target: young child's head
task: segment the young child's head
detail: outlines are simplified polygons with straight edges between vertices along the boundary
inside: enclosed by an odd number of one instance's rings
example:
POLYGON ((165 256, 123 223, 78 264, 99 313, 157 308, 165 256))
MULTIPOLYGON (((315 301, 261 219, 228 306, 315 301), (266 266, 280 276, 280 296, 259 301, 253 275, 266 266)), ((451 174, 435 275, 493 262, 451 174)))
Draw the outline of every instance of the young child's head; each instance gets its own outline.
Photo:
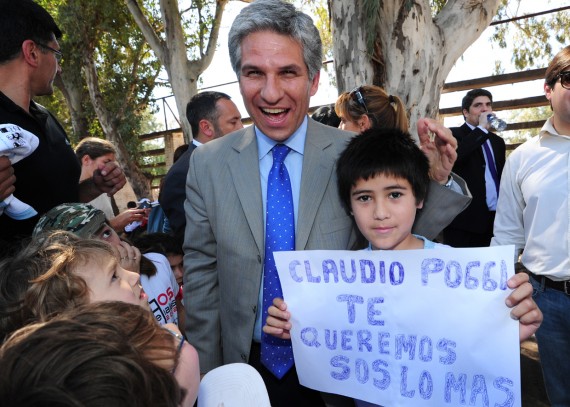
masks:
MULTIPOLYGON (((34 236, 53 231, 61 230, 71 232, 80 237, 88 239, 97 239, 108 243, 116 247, 121 246, 122 240, 108 222, 103 212, 89 204, 81 203, 64 203, 53 208, 43 215, 38 221, 33 231, 34 236)), ((125 267, 150 277, 155 275, 157 270, 151 261, 143 257, 137 260, 139 263, 133 265, 123 264, 125 267)))
POLYGON ((104 212, 96 208, 89 204, 79 203, 64 203, 53 208, 43 215, 38 221, 33 231, 33 236, 52 231, 63 230, 74 233, 76 235, 83 238, 89 238, 102 240, 114 245, 120 244, 120 238, 109 224, 105 216, 104 212))
POLYGON ((12 406, 51 405, 68 406, 145 406, 149 405, 178 406, 182 398, 181 390, 171 372, 178 363, 177 343, 174 337, 157 324, 152 313, 135 305, 117 302, 105 302, 94 304, 88 304, 69 310, 46 322, 31 324, 15 332, 0 348, 0 364, 4 370, 0 380, 0 405, 12 406))
POLYGON ((148 309, 148 298, 140 284, 138 274, 126 270, 120 267, 113 247, 102 241, 80 238, 68 232, 59 231, 36 237, 16 255, 0 262, 0 339, 13 331, 31 322, 46 320, 67 309, 83 304, 101 301, 121 301, 135 304, 148 309))
POLYGON ((415 143, 410 135, 397 129, 370 129, 352 139, 337 161, 338 188, 341 201, 347 212, 353 215, 358 228, 374 249, 398 249, 411 248, 408 244, 415 239, 411 234, 411 229, 415 219, 416 210, 422 207, 429 183, 429 164, 427 158, 415 143))
POLYGON ((163 255, 167 258, 173 273, 179 285, 183 284, 183 273, 184 275, 183 261, 184 253, 181 245, 179 241, 175 236, 164 233, 156 233, 142 234, 133 238, 133 242, 142 253, 159 253, 163 255))

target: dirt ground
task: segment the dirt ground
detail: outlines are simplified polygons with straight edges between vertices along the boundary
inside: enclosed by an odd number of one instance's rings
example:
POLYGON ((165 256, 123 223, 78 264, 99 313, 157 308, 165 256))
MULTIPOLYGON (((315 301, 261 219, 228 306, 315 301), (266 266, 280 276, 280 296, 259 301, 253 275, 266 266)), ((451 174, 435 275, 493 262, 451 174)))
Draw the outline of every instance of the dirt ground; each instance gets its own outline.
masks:
POLYGON ((538 352, 538 348, 534 336, 521 344, 521 376, 522 398, 522 407, 546 407, 550 406, 546 393, 543 380, 538 352))

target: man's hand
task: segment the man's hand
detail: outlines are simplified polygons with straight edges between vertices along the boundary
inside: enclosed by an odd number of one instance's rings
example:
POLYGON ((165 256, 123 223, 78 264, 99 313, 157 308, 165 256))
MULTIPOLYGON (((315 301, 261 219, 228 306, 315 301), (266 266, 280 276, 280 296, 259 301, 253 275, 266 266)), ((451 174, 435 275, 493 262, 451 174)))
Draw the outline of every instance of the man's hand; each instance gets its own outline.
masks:
POLYGON ((7 198, 9 196, 14 193, 15 189, 14 184, 16 179, 13 168, 9 159, 4 156, 0 156, 0 202, 7 198))
POLYGON ((510 314, 512 318, 519 321, 519 338, 521 342, 529 337, 537 331, 543 319, 543 315, 532 297, 533 288, 529 282, 529 276, 525 273, 517 273, 507 281, 508 287, 514 290, 507 298, 505 302, 508 307, 512 309, 510 314))
POLYGON ((123 171, 119 166, 118 163, 113 161, 99 166, 99 168, 93 172, 93 182, 96 188, 100 190, 102 194, 106 192, 108 196, 112 196, 126 184, 126 178, 123 171))
POLYGON ((417 123, 417 131, 420 142, 420 148, 429 159, 430 167, 430 178, 443 185, 448 181, 449 175, 457 158, 457 141, 453 136, 450 130, 435 120, 426 118, 420 118, 417 123))

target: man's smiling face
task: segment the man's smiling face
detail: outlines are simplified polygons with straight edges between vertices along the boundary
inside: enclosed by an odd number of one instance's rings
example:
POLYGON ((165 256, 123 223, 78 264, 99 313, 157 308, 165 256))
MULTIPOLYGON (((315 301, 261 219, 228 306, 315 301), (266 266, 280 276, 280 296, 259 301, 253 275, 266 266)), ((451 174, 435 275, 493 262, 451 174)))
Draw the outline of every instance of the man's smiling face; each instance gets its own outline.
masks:
POLYGON ((255 125, 266 135, 273 140, 281 142, 287 139, 298 129, 308 112, 310 97, 314 95, 318 88, 319 73, 311 81, 303 57, 303 50, 300 44, 290 37, 268 31, 261 31, 250 34, 241 41, 241 63, 239 85, 245 106, 255 125))

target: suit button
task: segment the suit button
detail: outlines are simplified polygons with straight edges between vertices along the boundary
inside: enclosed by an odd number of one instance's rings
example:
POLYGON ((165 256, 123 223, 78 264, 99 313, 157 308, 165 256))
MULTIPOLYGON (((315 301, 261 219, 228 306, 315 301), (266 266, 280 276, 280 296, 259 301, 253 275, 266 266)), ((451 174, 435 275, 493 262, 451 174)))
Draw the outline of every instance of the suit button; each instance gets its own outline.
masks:
POLYGON ((257 257, 258 262, 261 263, 261 257, 259 254, 257 257))
POLYGON ((247 356, 244 354, 242 354, 240 355, 242 360, 247 363, 247 356))
POLYGON ((255 304, 253 307, 252 305, 252 310, 255 315, 257 311, 257 308, 255 304))

